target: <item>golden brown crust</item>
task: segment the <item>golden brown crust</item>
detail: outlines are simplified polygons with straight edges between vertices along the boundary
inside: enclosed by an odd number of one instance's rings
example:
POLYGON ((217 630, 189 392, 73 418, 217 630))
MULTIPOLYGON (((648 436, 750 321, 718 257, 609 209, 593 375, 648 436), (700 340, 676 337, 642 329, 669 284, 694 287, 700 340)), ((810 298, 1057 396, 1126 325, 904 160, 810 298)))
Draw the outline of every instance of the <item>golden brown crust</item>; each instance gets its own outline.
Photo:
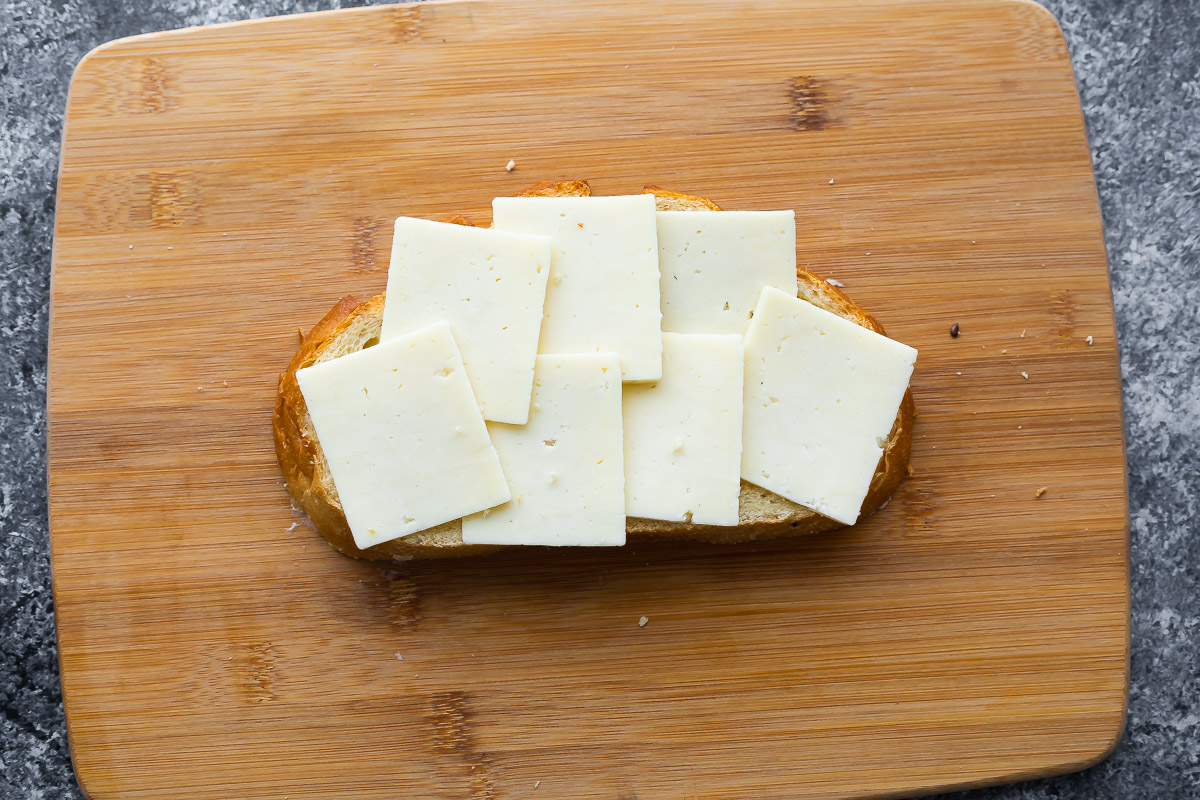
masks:
POLYGON ((472 227, 479 227, 472 217, 461 214, 454 214, 444 220, 446 223, 472 227))
POLYGON ((682 210, 702 210, 721 211, 721 207, 708 198, 673 191, 651 184, 646 184, 643 188, 643 194, 654 194, 656 201, 657 209, 661 211, 682 210))
POLYGON ((296 370, 315 362, 316 351, 320 344, 329 338, 341 323, 362 304, 352 296, 345 296, 308 333, 303 335, 299 348, 279 380, 277 399, 273 420, 276 453, 288 487, 297 503, 304 507, 303 499, 310 491, 318 458, 319 444, 305 434, 303 421, 309 414, 295 377, 296 370))
MULTIPOLYGON (((307 334, 280 381, 274 420, 276 452, 292 498, 334 547, 347 555, 374 560, 400 560, 481 554, 505 548, 499 546, 467 545, 461 542, 461 524, 457 521, 364 550, 355 546, 294 375, 297 370, 318 362, 330 350, 341 349, 339 339, 354 338, 351 329, 378 330, 362 324, 382 320, 383 296, 361 303, 352 297, 345 297, 307 334)), ((734 527, 709 526, 635 518, 626 520, 630 540, 657 538, 733 543, 834 530, 845 525, 743 481, 741 489, 743 508, 749 498, 771 498, 777 508, 776 518, 746 522, 734 527)), ((906 392, 860 512, 861 520, 885 504, 909 469, 915 406, 911 391, 906 392)), ((797 269, 798 297, 880 334, 886 334, 879 322, 834 286, 813 273, 797 269)), ((712 200, 647 185, 644 193, 654 193, 659 210, 721 210, 712 200)), ((537 183, 519 195, 527 197, 591 196, 587 181, 537 183)), ((474 226, 472 219, 457 214, 446 221, 474 226)), ((369 339, 358 346, 369 346, 369 339)))
POLYGON ((556 197, 579 196, 592 196, 592 191, 586 180, 556 182, 550 181, 534 184, 517 195, 521 197, 556 197))

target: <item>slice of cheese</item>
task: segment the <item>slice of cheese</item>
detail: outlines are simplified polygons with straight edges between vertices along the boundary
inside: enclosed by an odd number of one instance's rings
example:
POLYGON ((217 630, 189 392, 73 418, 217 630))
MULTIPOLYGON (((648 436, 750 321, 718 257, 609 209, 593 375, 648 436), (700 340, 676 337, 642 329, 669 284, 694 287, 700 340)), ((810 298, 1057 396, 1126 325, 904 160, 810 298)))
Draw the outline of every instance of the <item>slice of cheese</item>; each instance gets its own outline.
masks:
POLYGON ((746 333, 750 315, 764 286, 772 286, 792 295, 796 294, 796 267, 795 216, 793 211, 659 211, 657 217, 663 331, 686 333, 746 333))
POLYGON ((764 288, 745 339, 744 418, 742 478, 842 523, 855 523, 910 379, 917 350, 868 330, 776 288, 764 288))
POLYGON ((545 198, 496 198, 493 202, 494 225, 497 229, 532 234, 549 235, 552 239, 552 259, 539 347, 540 354, 616 352, 619 357, 624 381, 656 380, 661 374, 661 342, 658 258, 654 196, 648 195, 545 198))
POLYGON ((629 516, 727 526, 738 525, 742 431, 742 409, 743 355, 742 336, 663 333, 663 377, 655 383, 625 385, 623 398, 626 512, 629 516))
POLYGON ((396 219, 381 336, 384 341, 444 319, 449 322, 463 358, 467 374, 485 419, 523 425, 528 417, 534 367, 550 263, 550 238, 405 217, 396 219))
POLYGON ((537 357, 531 414, 527 425, 516 426, 493 423, 488 425, 511 489, 511 502, 463 519, 462 534, 464 543, 540 545, 620 545, 625 543, 624 473, 622 459, 621 383, 618 357, 613 353, 582 355, 541 355, 537 357))
POLYGON ((296 375, 357 547, 365 548, 413 533, 506 502, 511 495, 473 394, 449 325, 445 321, 338 358, 296 371, 296 375))

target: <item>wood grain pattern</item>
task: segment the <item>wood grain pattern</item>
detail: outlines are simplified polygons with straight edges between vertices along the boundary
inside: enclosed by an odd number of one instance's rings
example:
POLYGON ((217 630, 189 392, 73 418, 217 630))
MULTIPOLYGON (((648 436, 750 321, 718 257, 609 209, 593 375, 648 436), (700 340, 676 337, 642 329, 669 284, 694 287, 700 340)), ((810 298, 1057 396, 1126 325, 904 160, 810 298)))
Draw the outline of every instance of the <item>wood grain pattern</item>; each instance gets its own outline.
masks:
POLYGON ((102 46, 77 69, 67 109, 52 282, 49 432, 52 554, 64 693, 77 772, 91 798, 824 798, 914 794, 1077 769, 1102 757, 1120 736, 1127 675, 1127 514, 1118 362, 1100 217, 1080 110, 1062 36, 1048 14, 1029 2, 874 2, 674 0, 634 3, 483 0, 355 10, 142 36, 102 46), (392 216, 467 213, 487 222, 490 198, 541 180, 586 177, 600 194, 635 191, 646 181, 712 197, 727 208, 796 208, 801 265, 838 280, 898 338, 919 348, 914 473, 884 510, 848 532, 761 545, 517 553, 460 562, 378 565, 341 558, 293 516, 272 454, 270 420, 276 377, 296 345, 296 326, 311 326, 340 295, 383 290, 392 216))

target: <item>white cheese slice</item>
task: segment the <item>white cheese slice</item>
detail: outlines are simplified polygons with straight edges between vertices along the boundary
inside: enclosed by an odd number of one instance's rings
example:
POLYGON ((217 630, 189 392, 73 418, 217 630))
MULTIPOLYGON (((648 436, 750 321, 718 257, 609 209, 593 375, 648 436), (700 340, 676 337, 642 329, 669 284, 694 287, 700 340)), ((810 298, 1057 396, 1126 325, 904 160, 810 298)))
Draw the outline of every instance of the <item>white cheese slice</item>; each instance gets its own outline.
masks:
POLYGON ((764 286, 772 286, 792 295, 796 294, 796 249, 795 216, 793 211, 658 211, 657 217, 663 331, 686 333, 746 333, 750 315, 764 286))
POLYGON ((549 354, 617 352, 624 381, 656 380, 661 374, 661 341, 658 256, 654 196, 647 194, 627 196, 542 198, 496 198, 493 202, 494 226, 500 230, 552 236, 552 262, 538 352, 549 354))
POLYGON ((742 478, 842 523, 855 523, 913 371, 917 350, 862 327, 785 292, 769 287, 763 290, 745 339, 744 426, 742 478))
POLYGON ((663 333, 663 377, 655 383, 625 385, 623 398, 626 512, 629 516, 727 526, 738 525, 742 431, 743 336, 663 333))
POLYGON ((487 425, 510 486, 512 499, 504 505, 464 518, 461 526, 464 543, 539 545, 620 545, 625 543, 624 473, 622 459, 621 381, 618 357, 613 353, 582 355, 539 355, 535 371, 532 408, 528 423, 524 427, 494 423, 487 425))
POLYGON ((296 371, 296 375, 357 547, 364 548, 414 533, 507 501, 511 494, 479 411, 449 325, 445 321, 338 358, 296 371))
POLYGON ((381 336, 384 341, 443 319, 449 322, 462 355, 467 374, 485 419, 523 425, 528 416, 534 367, 550 263, 550 238, 405 217, 396 219, 381 336))

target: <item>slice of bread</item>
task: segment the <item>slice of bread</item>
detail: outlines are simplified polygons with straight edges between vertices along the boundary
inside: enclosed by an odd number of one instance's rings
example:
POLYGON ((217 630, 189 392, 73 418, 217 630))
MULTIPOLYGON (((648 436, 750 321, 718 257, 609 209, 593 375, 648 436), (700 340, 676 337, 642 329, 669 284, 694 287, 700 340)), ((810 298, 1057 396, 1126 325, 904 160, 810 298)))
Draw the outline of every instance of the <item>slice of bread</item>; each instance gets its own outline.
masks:
MULTIPOLYGON (((316 529, 338 550, 348 555, 373 560, 402 560, 484 554, 504 547, 491 545, 469 545, 462 542, 460 521, 454 521, 364 550, 355 545, 295 375, 298 370, 378 343, 385 299, 380 295, 363 302, 349 296, 342 299, 303 337, 300 347, 280 379, 273 424, 277 456, 294 503, 307 514, 316 529)), ((629 517, 627 521, 628 539, 650 538, 732 543, 825 531, 845 526, 769 491, 742 481, 739 505, 739 524, 734 528, 629 517)), ((882 506, 908 471, 915 407, 910 389, 905 395, 860 512, 860 520, 882 506)), ((881 334, 885 332, 878 322, 835 287, 810 272, 797 269, 798 296, 822 308, 881 334)), ((659 210, 722 210, 714 201, 647 185, 643 192, 654 194, 659 210)), ((521 196, 591 196, 587 181, 541 183, 529 188, 521 196)), ((458 215, 446 221, 471 225, 471 219, 458 215)))

